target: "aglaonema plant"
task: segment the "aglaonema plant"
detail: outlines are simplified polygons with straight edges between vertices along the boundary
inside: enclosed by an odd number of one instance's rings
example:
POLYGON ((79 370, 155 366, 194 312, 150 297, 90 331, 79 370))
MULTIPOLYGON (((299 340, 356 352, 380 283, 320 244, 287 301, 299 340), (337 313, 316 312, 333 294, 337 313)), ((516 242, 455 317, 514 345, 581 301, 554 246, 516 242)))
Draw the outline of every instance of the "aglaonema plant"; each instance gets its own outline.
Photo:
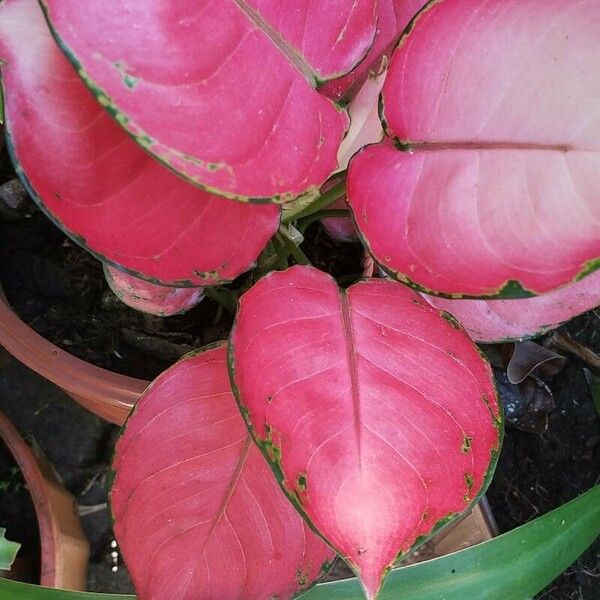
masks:
POLYGON ((75 0, 1 0, 0 41, 7 141, 16 169, 36 202, 65 232, 104 262, 110 285, 130 305, 165 316, 188 308, 215 287, 259 266, 246 281, 230 340, 190 354, 160 376, 140 398, 116 446, 111 504, 115 531, 140 599, 288 599, 312 586, 337 554, 356 572, 366 598, 375 599, 394 564, 475 504, 491 478, 502 440, 502 415, 490 368, 474 343, 534 336, 599 303, 600 211, 599 181, 600 79, 593 66, 600 60, 600 0, 577 3, 529 0, 353 0, 233 0, 172 3, 150 0, 81 3, 75 0), (390 279, 366 278, 343 290, 333 278, 309 265, 299 246, 307 223, 345 195, 360 239, 390 279))

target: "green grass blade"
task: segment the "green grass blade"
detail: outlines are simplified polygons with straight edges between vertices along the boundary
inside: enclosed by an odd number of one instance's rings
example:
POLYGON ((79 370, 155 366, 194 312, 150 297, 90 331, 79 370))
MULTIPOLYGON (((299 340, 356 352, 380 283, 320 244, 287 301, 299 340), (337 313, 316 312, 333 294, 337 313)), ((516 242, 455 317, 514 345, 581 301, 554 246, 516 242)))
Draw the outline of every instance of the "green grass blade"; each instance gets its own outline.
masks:
POLYGON ((0 528, 0 570, 9 570, 13 563, 20 547, 20 544, 7 540, 5 537, 6 530, 4 528, 0 528))
MULTIPOLYGON (((596 486, 578 498, 527 524, 487 542, 441 558, 391 571, 378 600, 464 600, 471 597, 480 600, 526 600, 544 588, 574 561, 600 534, 600 486, 596 486)), ((96 594, 55 590, 0 579, 0 597, 4 600, 133 600, 133 596, 96 594)), ((358 581, 353 580, 321 584, 304 594, 301 600, 364 600, 358 581)))

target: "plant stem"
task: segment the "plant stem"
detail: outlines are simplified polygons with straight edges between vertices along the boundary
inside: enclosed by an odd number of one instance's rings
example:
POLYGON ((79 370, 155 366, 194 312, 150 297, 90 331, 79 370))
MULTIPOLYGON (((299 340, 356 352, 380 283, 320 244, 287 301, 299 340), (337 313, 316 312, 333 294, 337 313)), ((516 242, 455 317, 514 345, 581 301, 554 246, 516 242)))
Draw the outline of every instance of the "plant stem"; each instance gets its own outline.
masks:
POLYGON ((289 266, 288 261, 289 252, 283 239, 278 232, 272 239, 273 246, 276 252, 277 258, 277 270, 284 270, 289 266))
POLYGON ((237 311, 237 298, 236 294, 227 288, 219 287, 205 287, 204 292, 206 295, 226 310, 229 314, 235 315, 237 311))
POLYGON ((284 213, 282 220, 285 223, 299 219, 313 214, 318 212, 341 197, 346 192, 345 179, 324 193, 307 206, 293 207, 284 213))
POLYGON ((294 243, 288 236, 287 230, 282 226, 279 231, 276 235, 276 239, 282 243, 287 251, 294 259, 298 264, 303 265, 310 265, 310 262, 299 246, 294 243))

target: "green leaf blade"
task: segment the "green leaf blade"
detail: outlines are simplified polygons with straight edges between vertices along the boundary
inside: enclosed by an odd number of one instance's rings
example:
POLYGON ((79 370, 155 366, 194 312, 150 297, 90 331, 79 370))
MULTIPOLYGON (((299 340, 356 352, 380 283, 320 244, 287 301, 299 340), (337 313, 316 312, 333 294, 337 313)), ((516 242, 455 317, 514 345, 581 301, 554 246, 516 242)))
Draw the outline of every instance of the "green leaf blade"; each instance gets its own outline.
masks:
POLYGON ((10 570, 12 565, 21 546, 19 543, 10 541, 5 538, 6 528, 0 528, 0 570, 10 570))

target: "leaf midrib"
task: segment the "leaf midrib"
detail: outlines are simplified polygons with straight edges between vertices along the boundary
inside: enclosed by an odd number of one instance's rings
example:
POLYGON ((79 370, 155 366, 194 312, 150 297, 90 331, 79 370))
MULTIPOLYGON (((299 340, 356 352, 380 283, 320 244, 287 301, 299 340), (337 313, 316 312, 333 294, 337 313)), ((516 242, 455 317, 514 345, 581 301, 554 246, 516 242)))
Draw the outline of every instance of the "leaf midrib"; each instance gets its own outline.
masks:
POLYGON ((317 77, 314 70, 298 50, 289 42, 281 34, 265 20, 259 12, 253 8, 244 0, 232 0, 257 29, 267 36, 275 46, 285 57, 310 83, 315 88, 317 84, 317 77))
POLYGON ((600 148, 579 148, 570 144, 541 144, 525 142, 499 141, 484 141, 478 142, 461 140, 455 141, 438 141, 434 142, 422 141, 414 142, 406 140, 398 140, 403 150, 414 151, 441 151, 464 150, 512 150, 551 151, 565 154, 571 152, 588 152, 593 153, 600 152, 600 148))
POLYGON ((250 435, 248 435, 245 440, 234 471, 227 487, 225 495, 214 518, 202 548, 202 553, 205 550, 212 536, 216 527, 224 515, 228 505, 236 489, 249 455, 252 443, 252 439, 250 435))
POLYGON ((359 470, 362 474, 362 435, 360 398, 358 382, 358 371, 356 359, 356 350, 354 336, 351 319, 349 302, 347 294, 344 290, 339 290, 340 304, 340 309, 343 327, 348 369, 350 373, 355 436, 357 447, 357 457, 359 470))

